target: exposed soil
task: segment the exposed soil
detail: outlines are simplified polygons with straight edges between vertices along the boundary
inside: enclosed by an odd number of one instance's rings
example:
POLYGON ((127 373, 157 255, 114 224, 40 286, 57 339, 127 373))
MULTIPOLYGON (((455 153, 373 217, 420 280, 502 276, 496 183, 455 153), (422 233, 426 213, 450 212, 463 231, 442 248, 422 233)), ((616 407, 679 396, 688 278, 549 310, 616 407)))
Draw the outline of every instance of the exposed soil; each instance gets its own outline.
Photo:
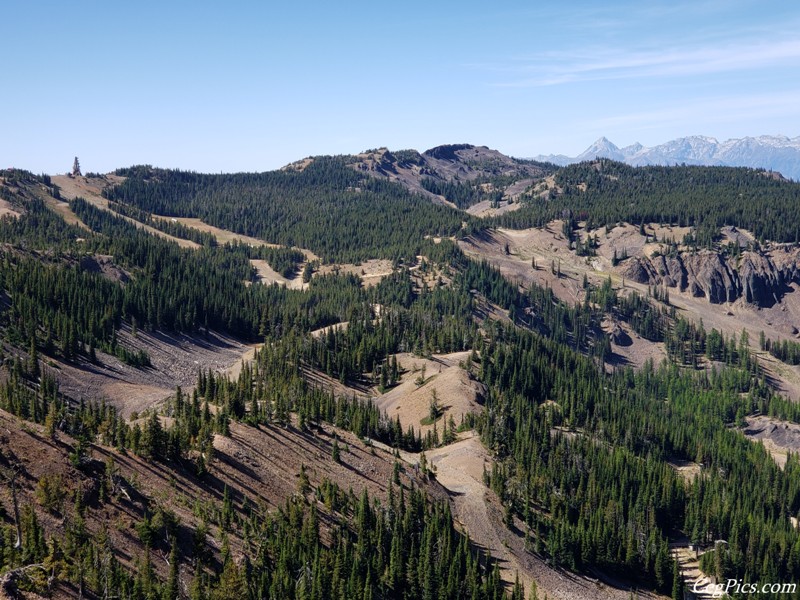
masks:
POLYGON ((584 272, 594 271, 589 266, 579 264, 582 259, 576 260, 574 253, 569 250, 568 242, 561 233, 561 222, 554 222, 542 229, 534 228, 523 230, 512 230, 500 229, 459 240, 459 247, 468 255, 478 260, 485 259, 498 268, 505 277, 523 287, 529 287, 532 282, 545 287, 550 287, 558 298, 571 304, 582 299, 582 276, 584 272), (560 266, 561 277, 557 274, 560 266), (504 252, 507 245, 509 253, 504 252))
MULTIPOLYGON (((400 183, 409 190, 427 197, 433 202, 454 207, 452 203, 442 196, 430 192, 422 183, 424 179, 432 177, 444 181, 472 181, 481 176, 512 176, 516 181, 503 189, 503 199, 515 197, 530 187, 533 181, 542 177, 546 171, 537 166, 518 162, 492 149, 467 145, 450 145, 430 149, 421 154, 414 152, 411 159, 405 158, 399 160, 392 152, 385 148, 369 150, 357 155, 350 166, 359 172, 367 175, 400 183)), ((286 167, 301 170, 308 165, 303 160, 286 167)), ((496 190, 493 184, 485 183, 481 185, 487 192, 496 190)))
MULTIPOLYGON (((283 246, 265 241, 258 238, 237 233, 208 224, 198 218, 180 217, 170 217, 157 215, 153 215, 154 218, 176 222, 200 231, 212 234, 220 245, 233 242, 237 242, 256 247, 260 246, 275 247, 283 247, 283 246)), ((318 260, 319 257, 309 250, 300 248, 296 248, 305 255, 307 261, 318 260)))
MULTIPOLYGON (((101 178, 71 177, 64 175, 51 176, 52 182, 60 187, 62 197, 69 200, 80 197, 99 209, 108 211, 136 226, 152 234, 177 243, 180 247, 196 249, 200 247, 197 243, 167 234, 129 217, 121 215, 110 209, 108 200, 102 197, 101 193, 103 189, 121 182, 124 178, 113 175, 106 175, 101 178)), ((69 222, 79 221, 77 217, 69 208, 68 204, 54 199, 48 203, 69 222)))
POLYGON ((333 331, 338 331, 342 332, 346 331, 349 325, 348 320, 343 322, 337 323, 327 326, 311 331, 310 335, 315 338, 318 338, 329 333, 333 331))
MULTIPOLYGON (((673 238, 679 242, 687 232, 687 228, 663 227, 656 224, 645 225, 645 232, 649 237, 641 235, 637 226, 621 225, 613 228, 607 234, 604 228, 592 231, 599 243, 596 257, 580 257, 572 250, 563 234, 561 221, 553 221, 545 227, 522 230, 499 229, 460 240, 459 245, 468 256, 489 261, 509 279, 525 288, 532 283, 551 288, 558 298, 570 304, 583 300, 583 276, 596 285, 610 278, 615 289, 622 294, 634 291, 643 296, 649 294, 647 285, 625 280, 619 273, 623 266, 612 267, 614 252, 620 258, 625 252, 630 257, 665 249, 661 243, 647 242, 655 232, 658 240, 673 238)), ((704 298, 670 288, 670 304, 676 308, 679 315, 695 322, 702 321, 706 330, 717 329, 727 337, 740 336, 743 330, 747 330, 751 349, 756 350, 762 365, 777 390, 792 399, 800 399, 800 368, 790 367, 757 350, 757 341, 761 330, 771 340, 794 339, 800 326, 800 286, 791 283, 789 290, 778 303, 766 309, 740 300, 734 303, 712 304, 704 298)), ((616 357, 610 363, 640 366, 649 357, 658 362, 665 354, 660 345, 638 338, 627 329, 633 343, 630 347, 611 345, 616 357)), ((748 233, 739 229, 738 234, 747 239, 748 233)), ((584 240, 587 234, 581 230, 576 233, 584 240)))
POLYGON ((251 363, 255 358, 256 353, 264 344, 249 344, 239 360, 223 371, 231 380, 236 380, 240 375, 243 365, 251 363))
POLYGON ((131 274, 114 263, 113 256, 108 255, 94 254, 81 257, 80 262, 80 266, 83 270, 94 273, 99 273, 108 280, 121 283, 127 283, 131 278, 131 274))
POLYGON ((486 200, 473 205, 466 209, 467 213, 480 218, 485 218, 500 215, 509 212, 515 211, 523 207, 522 202, 515 202, 508 200, 504 200, 497 203, 497 206, 492 206, 492 201, 486 200))
POLYGON ((509 548, 507 538, 512 534, 502 526, 502 506, 494 493, 483 484, 484 469, 491 471, 492 460, 483 444, 474 432, 469 432, 460 440, 448 446, 430 451, 426 453, 427 461, 435 470, 436 478, 451 494, 455 519, 472 540, 494 556, 499 562, 504 580, 512 584, 518 572, 526 589, 531 589, 531 579, 509 548))
MULTIPOLYGON (((331 273, 354 274, 360 278, 364 287, 370 287, 376 285, 385 277, 393 273, 392 261, 385 259, 371 259, 358 264, 343 263, 330 265, 323 265, 315 269, 312 277, 331 273)), ((305 266, 305 262, 299 267, 295 277, 288 279, 275 271, 265 260, 251 259, 250 261, 257 271, 259 283, 270 285, 274 283, 285 286, 291 289, 304 289, 308 288, 308 283, 302 281, 301 274, 305 266)))
POLYGON ((338 272, 344 274, 351 273, 360 277, 362 284, 366 287, 370 287, 377 284, 385 277, 392 274, 394 270, 391 260, 385 259, 371 259, 358 264, 345 263, 332 265, 324 265, 319 268, 315 274, 325 274, 333 272, 338 272))
POLYGON ((288 279, 274 270, 266 260, 258 259, 250 259, 250 262, 257 272, 258 283, 265 285, 277 284, 292 289, 306 289, 309 285, 302 280, 298 273, 293 279, 288 279))
POLYGON ((671 467, 689 483, 690 483, 701 473, 702 468, 699 464, 692 461, 674 459, 666 462, 671 467))
MULTIPOLYGON (((192 546, 191 537, 211 501, 219 502, 228 486, 236 511, 241 511, 245 502, 274 509, 284 506, 287 500, 297 494, 300 469, 304 464, 312 487, 318 486, 325 477, 346 491, 353 490, 356 495, 365 487, 372 497, 384 500, 392 476, 394 459, 391 453, 365 445, 356 436, 325 426, 313 431, 300 431, 295 426, 254 428, 237 423, 231 423, 231 437, 215 437, 215 457, 209 466, 209 473, 201 480, 179 465, 166 465, 104 447, 92 446, 89 453, 91 460, 82 472, 71 466, 67 456, 75 441, 59 432, 57 440, 48 440, 40 426, 19 423, 13 416, 0 410, 0 469, 4 482, 0 490, 0 507, 8 514, 14 514, 5 477, 13 467, 22 473, 17 479, 20 505, 35 505, 41 524, 48 533, 63 533, 73 512, 71 497, 75 490, 81 489, 88 508, 85 514, 86 528, 93 535, 105 527, 118 558, 129 569, 145 553, 134 527, 143 517, 146 510, 152 514, 157 506, 167 507, 179 518, 178 540, 186 554, 192 546), (60 476, 69 495, 60 513, 51 514, 38 507, 34 497, 37 482, 46 475, 60 476), (98 500, 98 482, 108 460, 112 460, 119 473, 119 492, 104 503, 98 500), (341 453, 341 464, 331 459, 334 434, 338 437, 341 453)), ((402 485, 422 487, 433 498, 447 498, 444 490, 435 482, 428 482, 414 469, 404 469, 400 476, 402 485)), ((153 568, 163 579, 168 574, 167 555, 163 548, 153 551, 153 568)), ((222 544, 222 532, 212 525, 207 540, 217 561, 222 544)), ((241 560, 243 544, 238 530, 227 535, 234 560, 241 560)), ((193 568, 187 563, 181 567, 181 585, 188 590, 193 568)), ((324 532, 326 508, 319 504, 324 532)), ((55 597, 75 597, 68 593, 56 593, 55 597)))
POLYGON ((767 352, 757 353, 760 365, 771 379, 771 381, 778 392, 792 399, 800 399, 800 365, 791 366, 780 361, 767 352))
POLYGON ((684 540, 680 542, 672 545, 672 555, 678 562, 685 586, 690 589, 697 585, 697 589, 702 591, 689 596, 697 600, 708 600, 712 598, 720 598, 705 587, 712 581, 700 570, 699 563, 700 553, 689 547, 688 540, 684 540))
MULTIPOLYGON (((555 600, 630 599, 632 591, 623 586, 615 587, 595 579, 552 568, 541 558, 525 550, 523 534, 517 522, 512 530, 502 523, 503 507, 495 493, 483 484, 483 469, 491 470, 492 458, 474 432, 467 432, 454 444, 426 452, 426 461, 435 468, 435 478, 450 494, 455 520, 475 544, 489 552, 498 560, 502 579, 511 587, 518 575, 528 594, 532 580, 536 582, 539 598, 547 597, 555 600)), ((402 459, 418 465, 420 454, 401 453, 402 459)), ((636 598, 660 598, 658 594, 634 593, 636 598)))
POLYGON ((46 359, 46 363, 59 382, 61 391, 74 398, 83 398, 87 400, 105 400, 127 417, 134 411, 141 412, 153 406, 173 394, 177 385, 187 388, 195 384, 199 368, 220 371, 240 365, 242 356, 252 349, 238 340, 211 332, 206 336, 200 334, 192 336, 181 334, 152 333, 139 331, 134 339, 129 328, 125 327, 119 334, 119 342, 126 347, 145 350, 151 358, 152 368, 138 369, 122 363, 117 357, 97 351, 98 365, 87 362, 68 363, 46 359))
POLYGON ((403 372, 400 383, 385 393, 374 398, 375 404, 391 418, 399 418, 404 431, 411 426, 423 435, 432 430, 436 426, 441 435, 451 416, 457 426, 465 415, 480 412, 486 388, 474 379, 458 364, 467 360, 470 352, 461 352, 446 355, 435 355, 428 359, 418 358, 408 354, 397 354, 398 366, 403 372), (438 402, 439 415, 435 423, 429 420, 434 389, 438 402), (424 366, 424 383, 422 383, 424 366))
POLYGON ((617 343, 612 339, 611 347, 613 355, 608 362, 610 367, 629 366, 640 368, 648 361, 652 361, 654 365, 658 365, 668 356, 662 344, 655 343, 643 338, 626 323, 622 322, 618 324, 627 337, 625 343, 617 343))
POLYGON ((15 207, 11 205, 11 203, 4 199, 0 199, 0 218, 5 217, 3 216, 17 217, 21 215, 21 212, 15 207))

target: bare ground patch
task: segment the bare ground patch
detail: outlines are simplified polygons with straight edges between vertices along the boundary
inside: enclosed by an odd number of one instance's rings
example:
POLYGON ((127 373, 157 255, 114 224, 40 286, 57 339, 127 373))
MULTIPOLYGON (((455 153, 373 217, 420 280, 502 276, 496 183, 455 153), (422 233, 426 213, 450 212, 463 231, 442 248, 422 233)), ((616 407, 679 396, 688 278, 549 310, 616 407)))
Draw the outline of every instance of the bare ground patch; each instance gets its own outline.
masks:
POLYGON ((666 462, 671 467, 686 481, 690 484, 701 472, 702 468, 699 464, 692 461, 673 459, 666 462))
POLYGON ((297 276, 291 279, 288 279, 273 269, 266 260, 260 259, 250 259, 250 263, 257 270, 257 282, 264 285, 269 285, 276 284, 284 286, 290 289, 307 289, 308 283, 303 282, 301 277, 297 276))
POLYGON ((492 201, 484 200, 471 206, 464 212, 480 218, 485 218, 500 215, 508 212, 512 212, 520 209, 524 205, 520 202, 516 202, 509 200, 504 200, 496 203, 496 206, 492 201))
MULTIPOLYGON (((316 487, 325 478, 335 482, 344 490, 352 489, 359 493, 365 487, 371 496, 383 500, 393 473, 394 459, 391 454, 368 446, 352 434, 326 425, 303 432, 296 427, 263 426, 256 428, 236 423, 231 423, 231 437, 215 436, 214 443, 217 460, 242 467, 237 469, 224 469, 238 486, 252 489, 256 495, 264 498, 274 507, 278 507, 297 491, 301 466, 305 465, 311 484, 316 487), (341 463, 336 463, 332 458, 334 437, 339 440, 341 463)), ((410 470, 408 474, 418 486, 423 481, 410 470)), ((403 483, 410 483, 405 476, 403 483)))
MULTIPOLYGON (((502 579, 510 586, 518 575, 528 594, 535 580, 540 598, 547 597, 555 600, 624 599, 630 599, 630 590, 614 587, 584 576, 552 568, 541 558, 525 550, 523 534, 517 526, 510 530, 502 523, 503 507, 496 494, 483 484, 483 469, 491 470, 491 457, 474 432, 468 432, 458 441, 453 444, 426 452, 427 461, 436 469, 436 480, 447 489, 450 495, 455 520, 475 544, 492 554, 500 566, 502 579)), ((414 462, 419 461, 419 455, 404 454, 403 459, 414 462)), ((639 593, 637 597, 657 598, 657 594, 639 593)))
POLYGON ((223 371, 231 380, 237 380, 242 370, 244 364, 252 363, 255 358, 257 352, 264 344, 249 344, 238 361, 233 364, 223 371))
MULTIPOLYGON (((117 213, 110 208, 108 200, 102 196, 102 190, 125 179, 114 175, 107 175, 102 178, 70 177, 63 175, 51 176, 51 181, 60 187, 62 196, 69 200, 80 197, 99 209, 107 211, 152 234, 176 243, 181 247, 196 249, 200 247, 196 242, 172 236, 129 217, 117 213)), ((55 202, 53 207, 57 213, 71 220, 78 219, 65 203, 55 202)))
POLYGON ((685 586, 691 589, 698 581, 699 583, 697 589, 702 591, 696 593, 691 596, 697 600, 705 600, 718 597, 709 592, 705 591, 705 587, 712 581, 700 570, 699 561, 699 553, 689 547, 688 539, 672 546, 672 556, 677 560, 679 567, 685 586))
POLYGON ((4 199, 0 199, 0 218, 7 216, 16 218, 22 214, 19 209, 13 206, 11 203, 4 199))
POLYGON ((500 270, 506 278, 524 287, 529 287, 532 282, 544 287, 550 287, 558 298, 572 304, 580 299, 582 292, 582 273, 593 270, 585 265, 580 269, 576 264, 574 254, 569 249, 568 242, 561 233, 560 221, 550 224, 544 229, 533 228, 524 230, 513 230, 499 229, 463 239, 458 242, 459 246, 465 254, 478 260, 484 259, 500 270), (561 276, 557 276, 560 269, 561 276))
MULTIPOLYGON (((328 265, 323 265, 315 269, 312 278, 316 276, 334 273, 347 274, 353 274, 360 278, 363 286, 368 287, 374 286, 387 276, 391 275, 394 271, 392 261, 385 259, 371 259, 358 264, 343 263, 328 265)), ((289 279, 278 273, 264 260, 251 259, 250 263, 256 268, 259 283, 270 285, 274 283, 285 286, 291 289, 304 289, 308 288, 308 283, 303 281, 300 275, 306 263, 300 266, 295 277, 289 279)))
POLYGON ((333 331, 339 331, 343 332, 347 330, 349 323, 348 321, 342 321, 344 322, 337 323, 311 331, 310 334, 313 338, 318 338, 329 333, 333 331))
MULTIPOLYGON (((87 452, 91 462, 83 469, 93 474, 88 476, 72 466, 67 456, 76 441, 60 432, 54 441, 45 436, 42 426, 21 422, 4 411, 0 411, 0 450, 3 456, 19 467, 18 490, 20 504, 35 506, 40 523, 49 534, 63 534, 72 513, 72 494, 79 489, 86 499, 85 524, 91 535, 106 531, 118 559, 130 570, 145 553, 135 526, 148 511, 151 515, 159 505, 173 512, 179 521, 178 541, 188 550, 192 535, 199 526, 210 503, 219 504, 228 488, 235 511, 243 513, 245 503, 277 510, 299 492, 300 467, 305 466, 311 485, 316 488, 325 478, 335 483, 346 492, 351 489, 356 496, 365 488, 373 498, 385 500, 395 461, 391 453, 369 447, 352 434, 326 426, 310 431, 301 431, 294 425, 286 427, 266 426, 255 428, 233 422, 230 437, 215 436, 215 459, 208 464, 208 474, 202 479, 196 478, 190 466, 148 461, 131 453, 92 444, 87 452), (63 515, 49 513, 38 507, 35 497, 36 483, 47 474, 60 476, 69 495, 64 504, 63 515), (97 484, 108 460, 113 462, 118 474, 120 494, 111 494, 107 502, 97 502, 97 484), (336 464, 331 458, 334 435, 339 439, 341 462, 336 464)), ((225 534, 212 524, 206 541, 217 562, 226 537, 236 563, 241 560, 244 548, 241 532, 237 527, 225 534)), ((414 469, 406 468, 400 473, 401 485, 422 487, 430 497, 444 499, 447 495, 438 483, 425 481, 414 469)), ((161 579, 165 578, 169 569, 165 554, 154 550, 152 565, 161 579)), ((180 575, 182 583, 187 590, 193 575, 193 567, 189 561, 183 561, 180 575)), ((7 514, 13 514, 10 495, 5 488, 0 488, 0 508, 7 514)), ((328 511, 321 502, 318 507, 322 516, 328 511)), ((322 527, 324 536, 327 521, 323 516, 322 527)), ((315 502, 310 493, 307 500, 315 502)))
POLYGON ((611 347, 613 352, 612 357, 608 362, 612 366, 632 366, 636 368, 642 367, 647 361, 652 360, 654 365, 659 365, 663 359, 667 358, 666 352, 662 344, 656 343, 643 338, 637 333, 625 322, 620 322, 619 327, 624 331, 627 338, 626 343, 617 343, 612 339, 611 347))
POLYGON ((404 430, 411 426, 423 435, 434 429, 434 423, 429 421, 432 400, 435 394, 438 400, 439 417, 434 421, 441 435, 451 415, 457 426, 465 415, 480 412, 486 390, 482 384, 472 378, 458 363, 468 359, 469 351, 445 355, 434 355, 431 359, 418 358, 408 354, 398 354, 397 358, 400 369, 405 371, 401 378, 400 383, 385 393, 374 398, 375 405, 390 418, 399 418, 404 430))
POLYGON ((97 351, 98 365, 87 362, 69 363, 45 360, 54 366, 49 367, 59 382, 61 391, 72 397, 90 400, 105 400, 119 410, 126 417, 135 411, 140 412, 157 404, 174 393, 176 386, 189 387, 195 384, 199 368, 224 371, 232 366, 240 365, 242 357, 250 348, 236 339, 213 333, 193 335, 138 332, 134 340, 129 329, 125 328, 119 335, 119 342, 126 347, 145 350, 151 358, 152 367, 140 369, 127 365, 114 356, 97 351))
MULTIPOLYGON (((497 229, 459 240, 459 246, 467 255, 477 260, 484 259, 500 270, 505 277, 525 288, 532 283, 551 288, 559 299, 570 304, 584 300, 582 284, 585 275, 592 284, 600 284, 609 277, 615 290, 622 294, 634 291, 643 297, 648 295, 648 286, 624 279, 619 273, 623 263, 616 267, 612 265, 614 253, 620 258, 625 251, 630 256, 664 249, 661 239, 674 237, 677 241, 688 232, 687 228, 663 227, 653 224, 645 225, 645 232, 651 239, 655 231, 659 242, 647 242, 648 237, 641 235, 637 226, 619 225, 606 233, 604 228, 591 231, 599 241, 596 257, 578 257, 562 233, 561 221, 553 221, 543 228, 516 230, 497 229)), ((766 309, 740 300, 733 303, 712 304, 704 297, 694 297, 691 293, 669 288, 670 304, 676 308, 678 315, 696 323, 702 321, 706 330, 717 329, 727 337, 740 336, 743 330, 747 331, 751 349, 756 351, 760 332, 772 340, 797 339, 800 328, 800 286, 792 283, 779 302, 766 309)), ((800 368, 790 367, 761 352, 759 356, 762 365, 777 390, 792 399, 800 399, 800 368)), ((660 344, 638 339, 630 332, 634 344, 628 347, 612 346, 617 357, 612 363, 619 362, 638 366, 651 357, 657 362, 665 355, 660 344)), ((585 232, 577 231, 584 240, 585 232)))
POLYGON ((321 266, 317 272, 323 274, 334 272, 345 274, 353 274, 359 277, 365 287, 370 287, 380 282, 383 278, 392 274, 394 270, 391 260, 385 259, 369 259, 357 265, 348 263, 321 266))
MULTIPOLYGON (((179 223, 202 232, 209 233, 213 235, 219 244, 223 244, 236 242, 256 247, 261 246, 273 247, 274 248, 285 247, 278 244, 270 243, 264 240, 217 227, 203 222, 200 218, 182 217, 173 217, 157 215, 153 215, 153 218, 179 223)), ((319 260, 319 257, 309 250, 301 248, 295 248, 303 253, 307 261, 319 260)))

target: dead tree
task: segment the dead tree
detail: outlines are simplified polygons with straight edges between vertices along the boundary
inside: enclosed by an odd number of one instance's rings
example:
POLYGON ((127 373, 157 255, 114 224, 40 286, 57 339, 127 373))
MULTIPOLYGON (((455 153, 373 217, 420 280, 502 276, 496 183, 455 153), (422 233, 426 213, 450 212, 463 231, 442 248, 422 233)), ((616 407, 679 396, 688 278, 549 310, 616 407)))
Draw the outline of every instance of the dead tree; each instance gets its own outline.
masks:
POLYGON ((81 172, 79 160, 77 156, 74 159, 74 161, 72 171, 72 177, 79 177, 82 175, 81 172))
POLYGON ((11 483, 12 499, 15 519, 17 539, 14 548, 20 551, 22 550, 22 534, 21 521, 19 511, 19 506, 16 488, 16 479, 19 472, 15 469, 12 474, 11 479, 11 483))
POLYGON ((7 482, 8 480, 11 493, 16 530, 16 540, 13 548, 22 552, 23 542, 21 523, 19 509, 19 503, 17 495, 16 480, 19 473, 19 465, 17 464, 10 468, 4 469, 0 473, 7 482))

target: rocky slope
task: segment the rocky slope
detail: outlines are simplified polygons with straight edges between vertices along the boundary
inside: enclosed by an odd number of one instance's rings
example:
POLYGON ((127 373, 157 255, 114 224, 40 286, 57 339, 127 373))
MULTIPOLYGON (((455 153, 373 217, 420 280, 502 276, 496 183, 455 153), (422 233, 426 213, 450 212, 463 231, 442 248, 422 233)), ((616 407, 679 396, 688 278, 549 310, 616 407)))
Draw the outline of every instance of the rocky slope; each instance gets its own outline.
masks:
POLYGON ((448 202, 447 198, 431 192, 423 186, 422 180, 427 178, 441 182, 471 182, 481 178, 508 178, 498 189, 506 199, 516 196, 529 187, 535 180, 549 173, 548 167, 534 162, 512 158, 490 148, 466 144, 441 145, 421 153, 414 150, 404 150, 392 152, 385 148, 367 151, 353 157, 352 167, 371 176, 399 182, 410 190, 430 197, 436 202, 448 202))
POLYGON ((682 252, 671 255, 636 256, 622 263, 621 274, 632 281, 688 291, 695 296, 703 296, 713 303, 735 302, 740 299, 764 307, 769 307, 779 301, 788 290, 791 283, 800 283, 800 248, 781 245, 762 251, 744 251, 738 256, 726 256, 717 251, 705 250, 694 253, 682 252))

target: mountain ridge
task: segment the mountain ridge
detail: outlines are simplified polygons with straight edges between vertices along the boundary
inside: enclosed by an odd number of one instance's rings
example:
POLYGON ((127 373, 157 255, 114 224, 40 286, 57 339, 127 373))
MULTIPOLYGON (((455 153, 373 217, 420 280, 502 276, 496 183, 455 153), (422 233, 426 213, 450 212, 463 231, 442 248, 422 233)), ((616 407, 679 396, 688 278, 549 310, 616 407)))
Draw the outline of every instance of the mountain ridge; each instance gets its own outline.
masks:
POLYGON ((621 148, 603 136, 590 145, 585 151, 574 157, 553 154, 535 156, 533 160, 552 163, 562 166, 599 157, 612 159, 635 166, 658 165, 668 166, 678 164, 761 168, 779 172, 786 177, 796 180, 800 180, 800 136, 793 138, 781 135, 763 135, 755 137, 732 138, 722 142, 710 136, 694 135, 674 139, 650 148, 637 143, 621 148))

